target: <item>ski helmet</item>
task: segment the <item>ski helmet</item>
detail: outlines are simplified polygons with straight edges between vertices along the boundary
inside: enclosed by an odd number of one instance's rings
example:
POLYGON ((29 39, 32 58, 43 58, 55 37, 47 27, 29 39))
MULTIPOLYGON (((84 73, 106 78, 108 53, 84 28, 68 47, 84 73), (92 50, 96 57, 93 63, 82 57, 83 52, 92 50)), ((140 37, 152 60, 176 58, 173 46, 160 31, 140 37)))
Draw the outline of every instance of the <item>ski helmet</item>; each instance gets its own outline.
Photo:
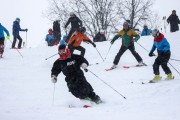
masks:
POLYGON ((70 16, 72 17, 76 15, 75 14, 74 12, 70 12, 70 16))
POLYGON ((160 33, 158 29, 154 29, 152 32, 152 36, 154 37, 158 37, 160 33))
POLYGON ((16 18, 16 21, 20 22, 20 18, 16 18))
POLYGON ((86 32, 86 28, 84 27, 80 27, 80 29, 79 29, 81 33, 85 33, 86 32))

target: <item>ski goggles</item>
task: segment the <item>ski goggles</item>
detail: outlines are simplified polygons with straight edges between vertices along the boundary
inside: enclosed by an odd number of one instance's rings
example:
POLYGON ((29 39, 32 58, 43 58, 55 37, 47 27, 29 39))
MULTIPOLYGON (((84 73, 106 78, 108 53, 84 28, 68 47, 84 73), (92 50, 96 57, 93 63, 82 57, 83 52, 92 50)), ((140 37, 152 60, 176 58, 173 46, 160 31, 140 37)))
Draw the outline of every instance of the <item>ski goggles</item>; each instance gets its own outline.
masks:
POLYGON ((57 52, 61 55, 62 55, 66 53, 66 49, 61 49, 57 52))

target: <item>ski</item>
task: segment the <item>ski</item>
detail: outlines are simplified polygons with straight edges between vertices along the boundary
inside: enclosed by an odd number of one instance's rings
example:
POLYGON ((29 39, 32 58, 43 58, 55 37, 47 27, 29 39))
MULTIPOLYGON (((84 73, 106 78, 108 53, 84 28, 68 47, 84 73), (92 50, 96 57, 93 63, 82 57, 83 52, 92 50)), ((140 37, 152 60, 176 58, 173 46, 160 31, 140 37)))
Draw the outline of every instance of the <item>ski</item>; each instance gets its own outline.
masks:
POLYGON ((109 71, 110 71, 116 68, 109 68, 104 70, 109 71))
POLYGON ((96 65, 100 64, 99 63, 95 63, 93 64, 89 64, 89 66, 96 65))
POLYGON ((128 66, 123 66, 123 68, 127 69, 133 67, 140 67, 147 66, 147 64, 143 63, 142 65, 138 65, 128 66))

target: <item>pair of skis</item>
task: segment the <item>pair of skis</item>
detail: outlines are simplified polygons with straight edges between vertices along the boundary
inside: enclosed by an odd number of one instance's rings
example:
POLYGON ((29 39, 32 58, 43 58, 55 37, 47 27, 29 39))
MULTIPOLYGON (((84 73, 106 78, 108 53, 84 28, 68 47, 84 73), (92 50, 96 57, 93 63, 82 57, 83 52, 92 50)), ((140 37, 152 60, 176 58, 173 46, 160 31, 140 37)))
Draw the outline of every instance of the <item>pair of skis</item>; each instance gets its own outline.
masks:
MULTIPOLYGON (((125 69, 128 69, 132 67, 139 67, 146 66, 148 65, 144 63, 141 65, 129 66, 121 66, 125 69)), ((112 67, 104 70, 109 71, 110 71, 114 69, 115 69, 117 68, 112 68, 112 67)))

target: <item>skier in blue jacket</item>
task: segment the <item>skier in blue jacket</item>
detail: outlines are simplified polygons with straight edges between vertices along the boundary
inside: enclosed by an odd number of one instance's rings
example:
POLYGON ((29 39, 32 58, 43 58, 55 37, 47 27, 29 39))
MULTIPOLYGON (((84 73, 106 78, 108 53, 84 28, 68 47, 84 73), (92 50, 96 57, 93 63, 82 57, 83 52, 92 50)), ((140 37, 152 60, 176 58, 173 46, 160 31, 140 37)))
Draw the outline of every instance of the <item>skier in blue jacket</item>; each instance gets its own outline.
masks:
POLYGON ((144 27, 141 33, 141 36, 146 36, 151 35, 152 31, 153 30, 149 29, 147 25, 144 25, 144 27))
POLYGON ((5 27, 1 25, 1 22, 0 25, 0 57, 1 59, 4 51, 4 42, 5 38, 4 33, 5 32, 7 36, 6 37, 7 40, 11 39, 10 38, 9 32, 5 27))
POLYGON ((157 82, 157 81, 161 80, 162 77, 160 76, 159 67, 160 65, 164 71, 167 75, 166 80, 170 80, 174 78, 170 69, 167 65, 168 62, 170 58, 171 54, 170 49, 170 45, 169 43, 162 33, 160 33, 158 29, 154 29, 152 32, 152 36, 154 37, 154 43, 151 50, 149 54, 150 58, 151 57, 156 55, 152 52, 154 52, 156 48, 158 53, 158 54, 153 65, 153 69, 155 76, 150 82, 151 83, 157 82))
POLYGON ((13 33, 14 39, 12 44, 12 48, 15 48, 16 40, 18 39, 19 40, 18 47, 20 49, 21 49, 22 39, 19 34, 19 31, 26 31, 27 33, 28 29, 21 29, 20 24, 20 20, 21 19, 17 18, 16 19, 13 23, 13 33))

